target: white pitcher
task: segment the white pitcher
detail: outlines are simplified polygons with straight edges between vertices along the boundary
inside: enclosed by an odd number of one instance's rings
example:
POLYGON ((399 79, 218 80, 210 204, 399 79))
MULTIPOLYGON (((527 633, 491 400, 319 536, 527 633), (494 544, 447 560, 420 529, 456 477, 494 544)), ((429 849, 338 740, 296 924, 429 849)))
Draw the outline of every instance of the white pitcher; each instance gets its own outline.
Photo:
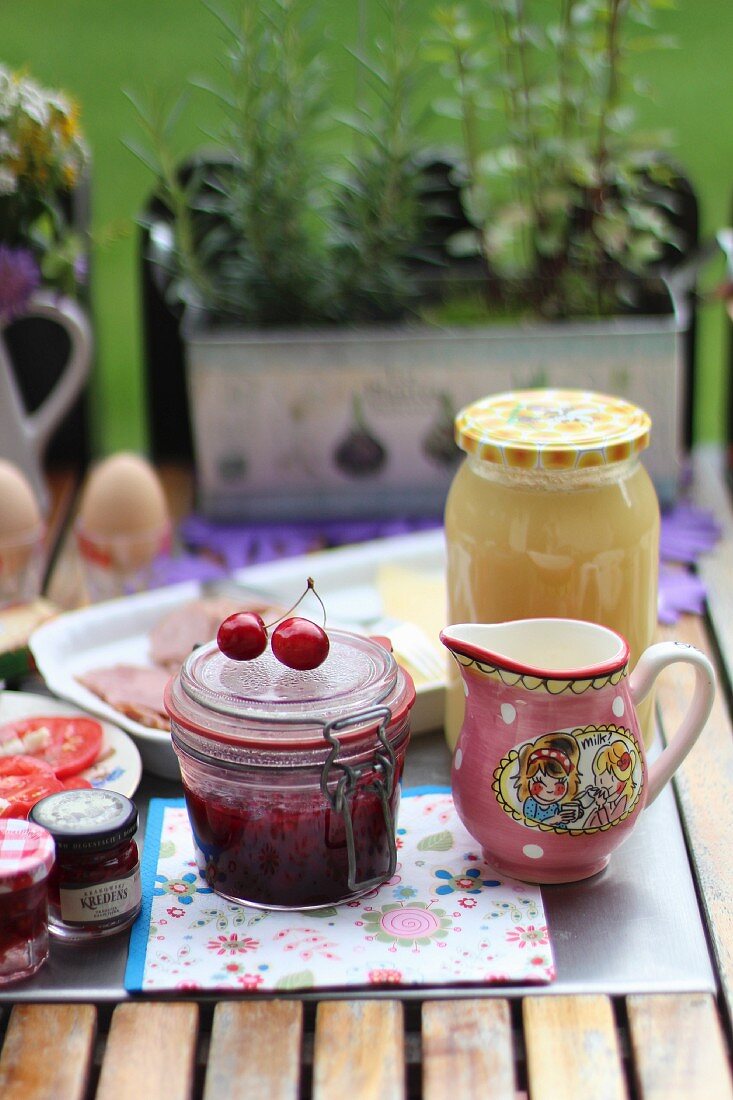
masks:
POLYGON ((66 331, 70 340, 69 356, 60 377, 39 407, 31 413, 27 412, 16 381, 12 363, 4 336, 4 328, 0 328, 0 456, 14 463, 23 471, 33 488, 44 515, 48 511, 49 495, 42 467, 43 456, 53 432, 78 395, 89 373, 92 345, 91 329, 85 313, 79 305, 70 299, 41 292, 33 296, 23 316, 45 318, 60 324, 66 331))

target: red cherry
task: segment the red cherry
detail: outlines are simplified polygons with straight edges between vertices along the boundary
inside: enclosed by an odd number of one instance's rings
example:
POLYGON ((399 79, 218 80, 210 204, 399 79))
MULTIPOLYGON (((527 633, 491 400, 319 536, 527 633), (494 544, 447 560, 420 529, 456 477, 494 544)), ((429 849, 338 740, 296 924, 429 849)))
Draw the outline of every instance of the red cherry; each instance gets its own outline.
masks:
POLYGON ((283 664, 290 668, 301 671, 314 669, 324 662, 328 654, 330 646, 327 634, 320 626, 310 620, 298 617, 293 617, 285 620, 276 627, 271 636, 271 645, 274 656, 283 664))
POLYGON ((246 661, 255 659, 265 650, 267 643, 267 632, 264 621, 258 613, 250 611, 233 613, 221 623, 217 633, 217 645, 221 652, 230 659, 237 661, 246 661))

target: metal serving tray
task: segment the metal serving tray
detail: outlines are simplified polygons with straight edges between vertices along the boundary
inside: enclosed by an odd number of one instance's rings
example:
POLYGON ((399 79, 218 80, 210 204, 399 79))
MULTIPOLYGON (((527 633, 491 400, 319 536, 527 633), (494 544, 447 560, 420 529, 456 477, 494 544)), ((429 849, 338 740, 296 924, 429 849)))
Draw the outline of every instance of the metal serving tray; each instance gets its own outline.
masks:
MULTIPOLYGON (((613 855, 608 870, 584 883, 543 888, 543 896, 557 967, 558 980, 547 986, 532 986, 532 994, 601 993, 616 995, 632 993, 698 991, 715 992, 716 985, 673 791, 670 785, 641 817, 630 839, 613 855)), ((114 1002, 130 998, 123 985, 129 934, 81 946, 52 942, 49 961, 34 977, 0 991, 0 1002, 73 1001, 114 1002)), ((441 731, 414 740, 408 753, 404 782, 406 787, 448 783, 450 756, 441 731)), ((399 997, 415 1000, 433 996, 521 996, 528 987, 470 987, 400 990, 399 997)), ((151 797, 181 797, 181 785, 146 775, 135 797, 140 811, 142 841, 148 803, 151 797)), ((323 1000, 330 995, 320 989, 312 993, 287 993, 305 1000, 323 1000)), ((394 991, 359 990, 359 997, 395 996, 394 991)), ((220 1000, 222 993, 196 994, 200 1000, 220 1000)), ((329 996, 344 997, 350 993, 338 990, 329 996)))

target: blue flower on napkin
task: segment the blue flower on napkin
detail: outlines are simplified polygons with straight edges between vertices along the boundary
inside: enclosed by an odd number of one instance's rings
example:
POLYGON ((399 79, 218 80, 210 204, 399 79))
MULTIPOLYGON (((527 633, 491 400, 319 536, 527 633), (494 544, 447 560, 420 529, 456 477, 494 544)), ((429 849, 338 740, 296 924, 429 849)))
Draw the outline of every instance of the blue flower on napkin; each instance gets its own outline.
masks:
POLYGON ((161 884, 155 886, 153 892, 154 896, 162 896, 169 894, 175 897, 179 904, 190 905, 195 894, 199 893, 206 894, 214 893, 210 887, 197 886, 198 876, 189 872, 176 879, 171 879, 163 875, 156 875, 155 882, 161 884))
POLYGON ((472 867, 457 875, 447 870, 441 869, 434 872, 436 878, 447 881, 436 888, 436 893, 440 895, 450 894, 456 892, 474 894, 480 893, 483 887, 496 887, 502 884, 497 880, 482 880, 480 868, 472 867))

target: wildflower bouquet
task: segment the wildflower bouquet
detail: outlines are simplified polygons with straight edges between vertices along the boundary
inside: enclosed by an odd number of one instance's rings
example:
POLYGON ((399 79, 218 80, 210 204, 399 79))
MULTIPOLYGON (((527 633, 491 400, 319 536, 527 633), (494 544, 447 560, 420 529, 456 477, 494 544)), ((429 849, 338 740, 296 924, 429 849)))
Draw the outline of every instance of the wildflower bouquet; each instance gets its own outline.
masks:
POLYGON ((81 181, 88 163, 88 151, 79 129, 77 106, 65 95, 43 88, 22 74, 0 65, 0 320, 7 320, 22 313, 32 293, 42 284, 70 296, 76 296, 84 276, 84 242, 71 223, 71 196, 81 181))

